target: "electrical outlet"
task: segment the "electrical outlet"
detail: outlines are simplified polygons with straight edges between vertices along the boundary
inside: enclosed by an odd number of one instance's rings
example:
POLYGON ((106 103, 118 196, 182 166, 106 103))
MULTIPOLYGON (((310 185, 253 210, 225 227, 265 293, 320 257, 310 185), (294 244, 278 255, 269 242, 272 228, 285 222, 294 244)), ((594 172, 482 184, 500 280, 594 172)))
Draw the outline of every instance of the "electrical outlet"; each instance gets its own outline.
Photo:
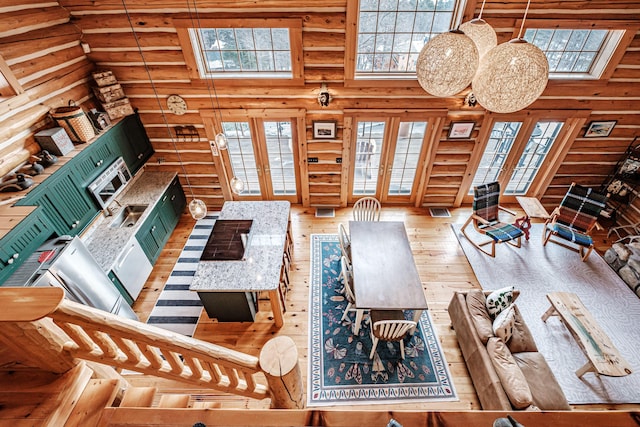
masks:
POLYGON ((307 159, 308 163, 318 163, 318 157, 308 157, 307 159))
POLYGON ((336 159, 336 163, 339 164, 343 163, 342 162, 342 158, 341 157, 337 157, 336 159))
POLYGON ((158 157, 157 159, 157 163, 160 164, 161 164, 165 162, 165 158, 163 157, 158 157))

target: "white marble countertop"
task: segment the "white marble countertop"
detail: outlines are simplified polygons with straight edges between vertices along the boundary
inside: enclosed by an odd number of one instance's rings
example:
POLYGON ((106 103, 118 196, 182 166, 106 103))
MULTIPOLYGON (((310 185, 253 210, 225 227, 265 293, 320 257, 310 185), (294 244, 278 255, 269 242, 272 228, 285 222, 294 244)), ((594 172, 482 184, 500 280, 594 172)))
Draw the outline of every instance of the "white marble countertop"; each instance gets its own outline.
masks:
POLYGON ((253 220, 249 235, 247 248, 245 252, 245 259, 237 261, 200 261, 189 289, 193 291, 204 292, 226 292, 259 291, 273 290, 278 288, 289 217, 290 205, 289 201, 280 201, 232 202, 226 201, 222 209, 219 218, 232 220, 249 219, 253 220))
POLYGON ((162 195, 169 186, 176 175, 176 172, 161 172, 141 171, 132 181, 127 184, 127 188, 116 198, 122 206, 131 205, 149 205, 133 227, 114 228, 109 226, 120 210, 115 211, 113 216, 106 216, 102 214, 90 228, 87 234, 82 239, 94 257, 105 272, 110 272, 120 252, 131 238, 135 238, 136 233, 147 218, 162 195))

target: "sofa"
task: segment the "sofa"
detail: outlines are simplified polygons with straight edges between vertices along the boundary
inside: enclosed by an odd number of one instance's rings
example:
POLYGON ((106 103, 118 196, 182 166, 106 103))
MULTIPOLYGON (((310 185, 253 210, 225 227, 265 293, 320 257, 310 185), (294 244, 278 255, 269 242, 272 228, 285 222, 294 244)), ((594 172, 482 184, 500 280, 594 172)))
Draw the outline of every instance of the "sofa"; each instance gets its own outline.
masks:
MULTIPOLYGON (((554 375, 543 356, 538 350, 530 331, 524 321, 516 304, 510 300, 510 337, 498 337, 494 332, 495 320, 488 310, 486 301, 491 292, 473 290, 465 292, 455 291, 448 307, 448 313, 467 367, 481 404, 483 410, 567 410, 571 409, 554 375)), ((518 297, 520 291, 514 290, 513 301, 518 297)))

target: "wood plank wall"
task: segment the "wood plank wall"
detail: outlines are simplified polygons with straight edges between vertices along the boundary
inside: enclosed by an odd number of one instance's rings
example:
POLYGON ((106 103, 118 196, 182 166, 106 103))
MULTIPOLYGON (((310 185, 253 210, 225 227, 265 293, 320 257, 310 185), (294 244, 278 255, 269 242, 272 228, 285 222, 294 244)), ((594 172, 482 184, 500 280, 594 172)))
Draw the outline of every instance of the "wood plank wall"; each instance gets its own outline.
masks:
MULTIPOLYGON (((189 183, 195 196, 204 199, 210 207, 221 207, 225 197, 216 160, 211 153, 203 117, 217 108, 230 111, 252 109, 305 109, 306 134, 297 142, 301 155, 319 158, 319 163, 303 164, 305 205, 345 205, 348 164, 336 164, 336 156, 348 160, 350 140, 344 136, 345 110, 410 111, 414 109, 444 109, 448 112, 439 129, 440 136, 432 148, 417 204, 424 206, 459 206, 473 172, 468 164, 485 145, 481 138, 487 115, 481 107, 464 106, 466 92, 451 98, 435 98, 423 91, 415 81, 401 84, 350 84, 345 74, 345 55, 347 43, 347 0, 294 1, 290 0, 243 1, 189 0, 65 0, 37 3, 26 1, 0 0, 0 53, 25 88, 25 94, 0 104, 1 135, 0 155, 7 156, 7 150, 31 146, 33 130, 45 124, 46 111, 71 99, 91 104, 91 71, 95 68, 112 70, 134 107, 138 109, 156 151, 148 167, 160 170, 178 170, 183 184, 189 183), (269 17, 301 19, 302 29, 304 85, 299 87, 265 86, 238 87, 214 81, 216 100, 211 96, 211 85, 191 79, 173 20, 191 18, 196 10, 200 19, 230 17, 269 17), (311 123, 315 120, 338 120, 338 138, 330 141, 312 139, 311 123), (472 120, 477 123, 470 141, 447 141, 450 122, 472 120), (188 113, 181 116, 163 114, 165 97, 177 92, 187 100, 188 113), (176 141, 172 132, 176 125, 194 125, 200 134, 196 140, 176 141), (320 107, 316 100, 321 84, 326 82, 333 99, 329 107, 320 107), (85 55, 79 43, 86 43, 92 51, 85 55)), ((542 97, 522 113, 575 109, 587 112, 579 127, 558 160, 556 176, 550 177, 542 193, 544 205, 555 206, 571 181, 599 187, 633 138, 640 133, 640 33, 640 5, 634 1, 618 2, 568 0, 560 2, 532 0, 527 22, 552 22, 561 26, 561 21, 588 23, 607 20, 607 26, 634 28, 628 48, 617 57, 606 78, 595 81, 550 81, 542 97), (591 120, 618 120, 609 138, 582 138, 587 125, 591 120)), ((516 36, 527 1, 486 1, 483 17, 496 29, 500 43, 516 36)), ((463 21, 478 15, 481 1, 469 0, 463 21)), ((640 209, 630 210, 640 218, 640 209)))

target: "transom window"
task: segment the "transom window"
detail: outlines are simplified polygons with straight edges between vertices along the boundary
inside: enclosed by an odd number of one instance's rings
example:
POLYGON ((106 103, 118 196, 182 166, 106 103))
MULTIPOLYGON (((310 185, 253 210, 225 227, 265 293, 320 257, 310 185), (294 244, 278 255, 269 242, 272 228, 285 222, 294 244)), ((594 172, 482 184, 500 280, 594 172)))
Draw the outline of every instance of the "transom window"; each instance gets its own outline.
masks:
POLYGON ((292 78, 292 66, 290 36, 288 28, 206 28, 196 29, 190 28, 189 32, 201 78, 209 77, 224 78, 254 75, 265 78, 292 78))
POLYGON ((524 38, 531 43, 539 47, 546 54, 549 64, 550 78, 576 78, 581 77, 599 78, 622 36, 624 32, 620 31, 576 29, 548 29, 538 28, 536 29, 527 29, 524 38))
POLYGON ((382 0, 360 0, 359 5, 355 78, 384 77, 388 78, 397 77, 404 78, 415 73, 417 58, 424 44, 433 37, 454 27, 454 22, 465 1, 449 0, 400 0, 396 1, 382 0))

